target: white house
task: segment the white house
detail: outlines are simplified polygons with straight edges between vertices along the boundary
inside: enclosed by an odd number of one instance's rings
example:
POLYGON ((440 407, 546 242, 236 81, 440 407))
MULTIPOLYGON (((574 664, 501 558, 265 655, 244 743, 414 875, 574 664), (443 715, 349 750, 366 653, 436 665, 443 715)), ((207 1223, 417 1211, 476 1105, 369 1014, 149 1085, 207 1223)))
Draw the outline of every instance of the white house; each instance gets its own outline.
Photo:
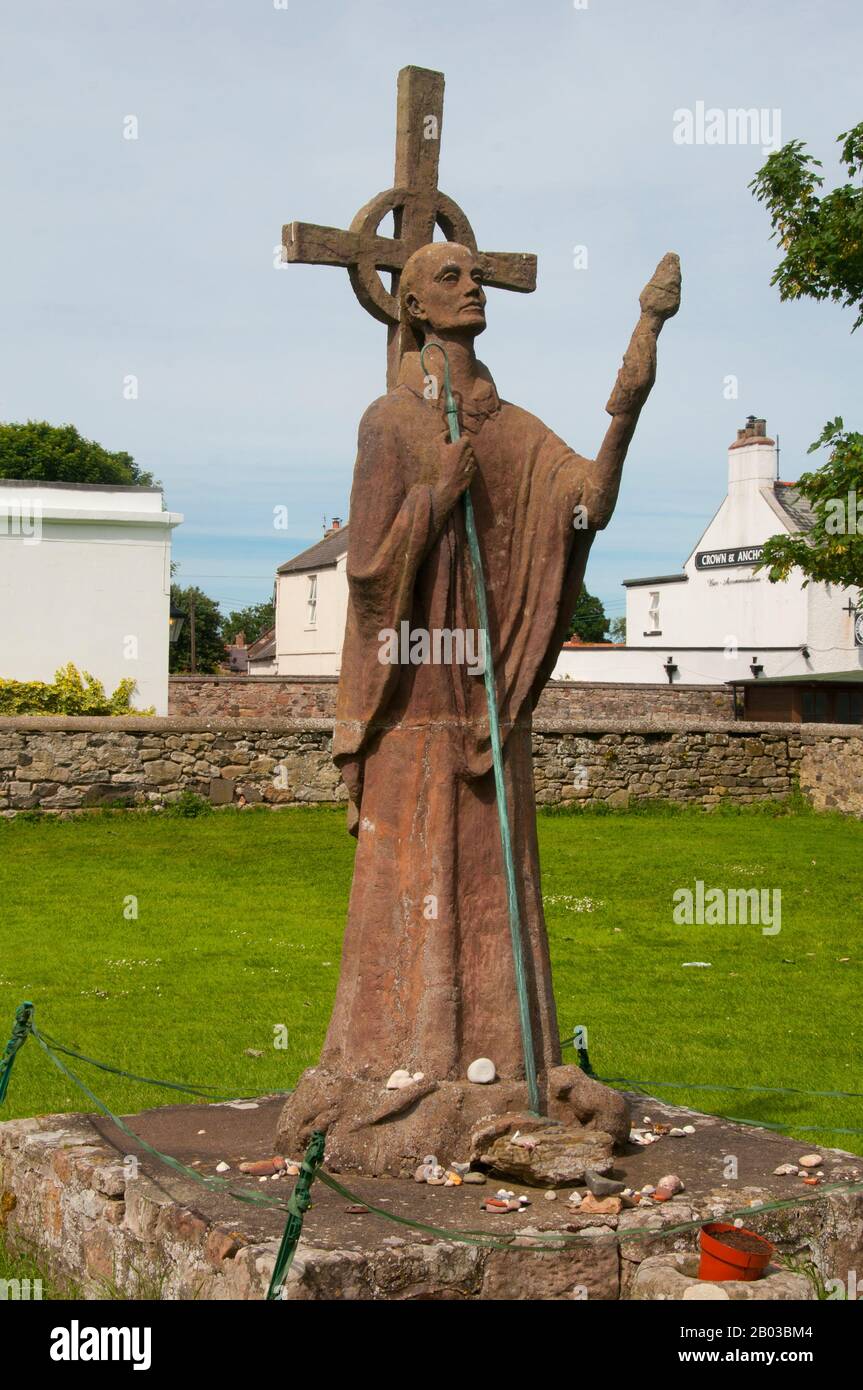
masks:
POLYGON ((348 599, 347 562, 348 529, 336 517, 322 540, 280 566, 276 575, 275 661, 278 675, 338 675, 340 668, 348 599))
POLYGON ((772 585, 765 570, 754 569, 765 540, 781 531, 804 532, 811 524, 811 511, 793 484, 777 480, 778 451, 774 440, 766 436, 766 423, 751 416, 728 451, 728 493, 679 573, 626 580, 626 646, 565 646, 552 676, 576 681, 652 683, 660 681, 712 684, 755 677, 806 676, 815 673, 860 671, 862 648, 855 644, 854 606, 857 592, 819 583, 803 586, 803 576, 772 585))
POLYGON ((275 626, 264 631, 259 638, 248 647, 248 675, 264 675, 277 674, 275 626))
POLYGON ((136 708, 154 707, 157 714, 167 714, 171 532, 184 518, 164 509, 161 489, 151 487, 18 481, 0 478, 0 608, 4 638, 0 660, 0 678, 51 681, 57 669, 70 662, 97 677, 110 694, 124 677, 136 680, 132 703, 136 708))

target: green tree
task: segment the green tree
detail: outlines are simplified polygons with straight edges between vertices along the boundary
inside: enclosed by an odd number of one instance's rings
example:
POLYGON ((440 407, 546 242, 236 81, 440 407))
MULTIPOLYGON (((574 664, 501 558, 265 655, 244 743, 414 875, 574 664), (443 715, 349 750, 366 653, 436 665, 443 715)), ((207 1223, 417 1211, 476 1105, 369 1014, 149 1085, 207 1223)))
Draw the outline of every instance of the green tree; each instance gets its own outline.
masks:
POLYGON ((171 590, 171 606, 183 613, 184 619, 177 642, 170 645, 169 668, 171 673, 189 673, 191 669, 191 657, 192 617, 194 612, 194 624, 196 653, 195 668, 197 672, 205 674, 214 672, 227 660, 222 633, 223 617, 216 602, 196 586, 182 587, 172 583, 171 590))
POLYGON ((805 152, 803 141, 792 141, 770 155, 749 186, 758 200, 765 203, 771 215, 772 235, 785 253, 770 282, 779 286, 781 300, 829 299, 857 310, 852 332, 863 323, 863 185, 858 181, 863 167, 863 123, 836 137, 842 144, 840 163, 847 169, 849 180, 820 197, 816 191, 825 181, 816 171, 822 163, 805 152))
MULTIPOLYGON (((821 197, 817 192, 825 180, 815 172, 822 165, 796 140, 770 155, 750 185, 757 199, 765 203, 771 215, 773 235, 785 253, 770 282, 779 286, 781 300, 808 298, 838 302, 857 311, 852 332, 863 323, 863 155, 863 126, 863 122, 838 137, 842 144, 840 159, 850 179, 821 197)), ((782 582, 795 567, 802 571, 805 585, 812 579, 854 588, 863 584, 863 541, 858 535, 856 497, 863 499, 863 434, 846 430, 839 416, 825 426, 819 439, 810 446, 809 453, 826 446, 830 451, 827 461, 818 471, 804 473, 796 485, 814 512, 814 524, 808 532, 773 536, 765 545, 761 568, 766 568, 771 582, 782 582)))
POLYGON ((244 633, 247 645, 251 645, 270 628, 275 625, 275 603, 272 600, 251 605, 239 610, 232 611, 223 621, 223 636, 225 642, 232 642, 236 634, 240 632, 244 633))
POLYGON ((153 486, 153 474, 141 470, 127 452, 109 452, 96 442, 83 438, 73 425, 54 426, 44 421, 29 421, 25 423, 0 423, 0 477, 38 481, 153 486))
POLYGON ((792 534, 785 533, 772 537, 766 543, 760 568, 768 567, 771 583, 786 580, 795 567, 804 573, 804 587, 811 580, 831 583, 846 587, 863 587, 863 514, 858 518, 858 496, 863 513, 863 434, 844 431, 842 418, 838 418, 826 425, 820 438, 809 447, 809 454, 822 447, 830 447, 829 459, 819 470, 802 474, 796 485, 799 492, 810 503, 815 521, 810 531, 792 534))
POLYGON ((583 588, 579 596, 569 629, 569 637, 577 636, 584 642, 602 642, 606 640, 605 636, 608 626, 608 622, 601 599, 591 595, 587 589, 583 588))
POLYGON ((626 616, 620 616, 613 619, 610 624, 609 633, 609 637, 612 642, 625 644, 626 640, 626 616))

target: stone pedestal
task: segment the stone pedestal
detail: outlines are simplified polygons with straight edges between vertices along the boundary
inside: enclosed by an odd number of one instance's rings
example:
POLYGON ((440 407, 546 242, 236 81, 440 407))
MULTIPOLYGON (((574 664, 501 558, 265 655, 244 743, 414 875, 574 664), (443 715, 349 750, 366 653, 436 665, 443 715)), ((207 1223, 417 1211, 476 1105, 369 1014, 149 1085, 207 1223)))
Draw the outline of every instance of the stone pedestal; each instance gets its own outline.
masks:
POLYGON ((519 1128, 524 1132, 552 1121, 603 1134, 605 1145, 593 1146, 587 1165, 602 1169, 604 1159, 610 1159, 613 1143, 624 1144, 629 1132, 628 1105, 623 1095, 590 1078, 576 1066, 562 1065, 551 1069, 540 1081, 546 1115, 541 1119, 529 1114, 526 1082, 499 1080, 487 1085, 427 1078, 401 1090, 388 1091, 382 1078, 344 1078, 322 1067, 306 1070, 284 1108, 278 1127, 277 1148, 282 1154, 302 1153, 314 1129, 327 1130, 327 1161, 332 1170, 378 1176, 410 1177, 425 1155, 434 1154, 442 1164, 479 1159, 498 1138, 519 1128))
MULTIPOLYGON (((506 1185, 530 1200, 527 1209, 498 1214, 481 1209, 496 1185, 437 1187, 385 1177, 344 1178, 350 1199, 317 1182, 284 1295, 287 1300, 691 1300, 696 1286, 698 1224, 743 1213, 748 1224, 802 1268, 810 1263, 824 1281, 839 1281, 854 1299, 863 1251, 863 1192, 830 1190, 833 1184, 860 1182, 863 1158, 822 1148, 826 1180, 823 1192, 803 1186, 799 1177, 776 1175, 776 1169, 803 1151, 798 1141, 643 1097, 630 1098, 644 1112, 678 1127, 691 1122, 694 1132, 616 1156, 614 1174, 636 1189, 673 1167, 685 1181, 685 1194, 676 1201, 604 1215, 573 1211, 563 1190, 548 1203, 536 1186, 506 1185), (718 1156, 736 1152, 746 1179, 717 1183, 718 1156), (476 1231, 487 1233, 494 1249, 472 1243, 476 1231), (800 1203, 770 1211, 770 1202, 791 1197, 800 1203)), ((0 1227, 9 1250, 27 1252, 42 1270, 87 1296, 203 1300, 264 1299, 284 1229, 285 1209, 261 1209, 167 1169, 101 1116, 50 1115, 0 1122, 0 1227)), ((287 1173, 264 1184, 239 1169, 242 1161, 268 1158, 282 1098, 273 1096, 225 1104, 162 1106, 129 1120, 142 1140, 192 1166, 203 1177, 225 1176, 231 1187, 288 1198, 295 1182, 287 1173)), ((708 1298, 811 1299, 815 1283, 796 1271, 770 1272, 750 1286, 708 1284, 708 1298)))

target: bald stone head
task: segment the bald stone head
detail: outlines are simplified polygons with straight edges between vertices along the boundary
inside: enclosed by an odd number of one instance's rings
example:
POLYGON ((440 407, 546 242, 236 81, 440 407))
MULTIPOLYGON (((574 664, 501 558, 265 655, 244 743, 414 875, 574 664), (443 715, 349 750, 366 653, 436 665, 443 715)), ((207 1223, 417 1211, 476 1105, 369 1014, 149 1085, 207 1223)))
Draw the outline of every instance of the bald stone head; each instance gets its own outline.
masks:
POLYGON ((422 339, 429 334, 460 336, 472 339, 486 328, 482 262, 477 254, 459 243, 443 241, 430 243, 418 249, 408 260, 402 273, 399 294, 403 321, 411 325, 422 339))

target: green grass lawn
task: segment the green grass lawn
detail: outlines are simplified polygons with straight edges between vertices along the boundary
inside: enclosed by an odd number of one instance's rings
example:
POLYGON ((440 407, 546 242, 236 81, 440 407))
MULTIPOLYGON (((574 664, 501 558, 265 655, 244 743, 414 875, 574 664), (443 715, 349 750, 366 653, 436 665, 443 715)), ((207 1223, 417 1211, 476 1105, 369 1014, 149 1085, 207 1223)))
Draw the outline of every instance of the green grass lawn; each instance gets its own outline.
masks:
MULTIPOLYGON (((117 812, 72 820, 0 821, 0 1048, 21 999, 35 1001, 37 1022, 59 1039, 93 1056, 145 1075, 209 1084, 232 1096, 290 1087, 304 1067, 316 1062, 334 994, 354 843, 345 833, 343 810, 305 808, 277 813, 228 811, 187 819, 117 812), (274 1048, 274 1029, 288 1028, 288 1050, 274 1048), (137 919, 130 915, 129 896, 137 898, 137 919)), ((860 1064, 862 826, 853 820, 801 811, 713 813, 659 809, 608 814, 539 814, 543 877, 562 1035, 587 1024, 593 1065, 603 1076, 863 1092, 860 1064), (708 886, 781 888, 782 924, 779 934, 765 937, 758 926, 676 926, 671 894, 698 879, 708 886), (710 961, 710 968, 684 967, 689 961, 710 961)), ((863 1152, 863 1135, 832 1134, 826 1126, 863 1130, 863 1100, 752 1095, 676 1089, 662 1095, 716 1113, 790 1123, 810 1147, 818 1142, 863 1152)), ((30 1040, 18 1056, 2 1118, 89 1107, 30 1040)), ((177 1100, 171 1093, 82 1068, 83 1076, 112 1108, 124 1112, 177 1100)))

